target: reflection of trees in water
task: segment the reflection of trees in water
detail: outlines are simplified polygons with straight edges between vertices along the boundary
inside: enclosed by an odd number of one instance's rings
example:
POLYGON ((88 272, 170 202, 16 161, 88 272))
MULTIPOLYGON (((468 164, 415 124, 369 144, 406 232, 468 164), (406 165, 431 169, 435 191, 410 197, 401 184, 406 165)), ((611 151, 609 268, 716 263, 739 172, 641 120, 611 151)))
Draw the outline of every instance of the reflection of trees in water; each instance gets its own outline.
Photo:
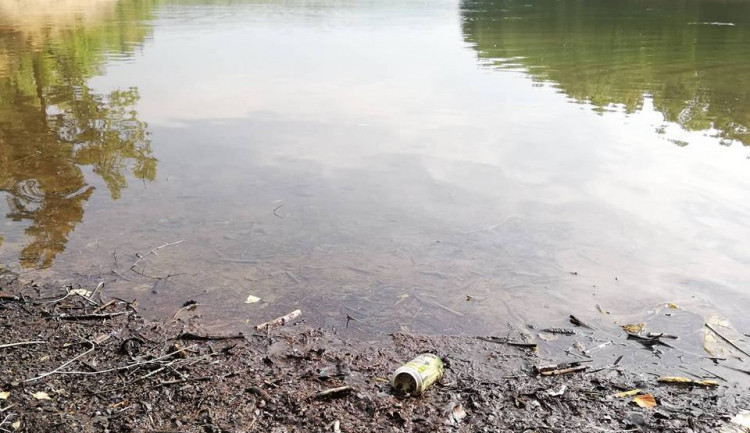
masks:
POLYGON ((11 57, 0 83, 0 189, 6 192, 10 211, 7 217, 16 221, 27 220, 31 222, 25 233, 33 239, 22 250, 20 260, 24 267, 49 267, 58 253, 64 250, 69 234, 82 219, 85 205, 95 189, 86 181, 82 167, 87 166, 104 181, 112 198, 116 200, 127 185, 126 177, 128 172, 139 178, 151 180, 155 178, 157 161, 152 155, 146 124, 138 119, 135 107, 139 97, 137 89, 118 90, 105 95, 95 93, 86 82, 100 67, 108 52, 127 53, 147 36, 145 29, 135 30, 126 24, 134 18, 126 13, 118 13, 119 20, 93 29, 77 27, 59 33, 56 38, 42 41, 35 39, 33 46, 18 33, 0 34, 0 44, 11 57))
POLYGON ((480 58, 499 68, 522 68, 536 80, 553 82, 566 94, 579 101, 589 102, 600 111, 610 104, 621 104, 630 112, 642 107, 645 95, 652 96, 655 109, 663 113, 667 121, 675 122, 688 130, 705 130, 713 127, 719 130, 719 136, 750 144, 750 34, 747 28, 750 18, 750 3, 738 1, 682 0, 628 0, 615 2, 576 0, 537 0, 523 1, 462 0, 463 38, 474 46, 480 58), (716 22, 738 24, 734 26, 708 25, 716 22))

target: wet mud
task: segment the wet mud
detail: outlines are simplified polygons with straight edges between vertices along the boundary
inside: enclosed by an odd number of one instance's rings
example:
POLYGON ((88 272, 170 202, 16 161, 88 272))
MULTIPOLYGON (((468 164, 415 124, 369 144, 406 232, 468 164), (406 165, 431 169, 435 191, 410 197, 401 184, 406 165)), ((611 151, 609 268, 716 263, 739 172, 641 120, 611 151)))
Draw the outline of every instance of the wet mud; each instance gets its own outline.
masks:
MULTIPOLYGON (((626 431, 725 432, 744 431, 732 418, 750 406, 750 391, 742 380, 723 374, 731 370, 742 378, 743 356, 713 357, 624 335, 608 344, 597 343, 608 335, 584 323, 546 330, 510 328, 507 334, 490 336, 431 336, 400 333, 370 337, 348 333, 348 329, 314 328, 304 323, 304 315, 275 328, 249 326, 244 334, 211 334, 189 310, 200 307, 188 302, 172 316, 161 321, 149 321, 139 316, 137 304, 107 296, 106 289, 82 291, 75 287, 49 287, 21 281, 13 274, 0 274, 0 431, 18 432, 373 432, 501 432, 626 431), (397 395, 389 384, 390 374, 402 364, 423 352, 437 353, 445 363, 445 375, 421 395, 397 395), (690 378, 691 383, 664 382, 665 375, 690 378), (576 351, 576 341, 591 344, 576 351)), ((642 336, 646 339, 668 342, 667 338, 642 336)))

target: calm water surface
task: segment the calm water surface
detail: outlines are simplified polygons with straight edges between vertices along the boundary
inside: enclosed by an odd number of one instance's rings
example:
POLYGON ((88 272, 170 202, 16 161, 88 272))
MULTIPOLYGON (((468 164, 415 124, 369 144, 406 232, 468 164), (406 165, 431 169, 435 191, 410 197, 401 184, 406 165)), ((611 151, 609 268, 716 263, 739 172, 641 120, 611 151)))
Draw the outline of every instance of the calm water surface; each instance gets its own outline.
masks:
POLYGON ((187 299, 197 300, 205 320, 217 328, 240 328, 301 307, 311 324, 343 326, 348 313, 366 333, 399 329, 447 333, 492 333, 512 323, 563 324, 570 313, 600 321, 598 305, 616 320, 641 315, 665 302, 673 302, 703 317, 717 313, 750 330, 750 247, 750 6, 749 2, 721 1, 351 1, 35 1, 0 1, 0 211, 0 262, 5 268, 50 281, 71 277, 91 286, 103 280, 108 294, 138 300, 141 310, 154 317, 172 315, 187 299), (249 294, 263 298, 258 304, 243 303, 249 294))

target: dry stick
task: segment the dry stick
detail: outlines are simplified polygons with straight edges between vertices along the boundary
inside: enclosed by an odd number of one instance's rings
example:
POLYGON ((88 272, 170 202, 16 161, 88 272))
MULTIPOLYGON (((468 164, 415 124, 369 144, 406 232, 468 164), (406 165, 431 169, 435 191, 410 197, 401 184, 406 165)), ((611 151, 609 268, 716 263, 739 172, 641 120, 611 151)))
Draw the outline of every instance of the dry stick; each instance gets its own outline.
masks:
POLYGON ((498 344, 503 344, 518 347, 532 349, 538 348, 536 343, 530 343, 511 341, 506 338, 494 337, 487 337, 477 336, 475 338, 480 340, 498 344))
POLYGON ((728 381, 726 379, 707 369, 703 367, 701 367, 701 369, 719 379, 724 381, 728 381))
POLYGON ((114 304, 116 301, 117 300, 113 299, 111 300, 97 308, 92 312, 94 313, 98 313, 101 311, 114 304))
POLYGON ((725 337, 721 334, 715 329, 708 324, 704 323, 705 326, 712 331, 723 340, 729 344, 731 346, 745 355, 750 357, 750 354, 739 347, 734 343, 732 341, 725 337))
POLYGON ((180 313, 184 311, 193 310, 199 306, 202 306, 206 304, 192 303, 191 304, 183 306, 175 312, 171 320, 175 320, 180 313))
POLYGON ((89 298, 92 299, 93 299, 94 296, 99 290, 103 288, 104 284, 104 282, 102 281, 100 282, 99 282, 97 286, 94 290, 89 298))
POLYGON ((142 255, 139 253, 135 253, 138 258, 138 260, 132 265, 131 265, 130 269, 133 270, 140 261, 145 258, 149 255, 151 254, 158 255, 157 251, 164 248, 182 243, 185 240, 181 240, 174 242, 170 243, 166 243, 147 252, 146 254, 142 255))
POLYGON ((0 348, 7 348, 11 347, 27 345, 40 344, 45 344, 48 342, 39 340, 40 341, 29 341, 13 343, 5 344, 0 345, 0 348))
POLYGON ((270 330, 271 328, 276 326, 283 325, 294 319, 298 317, 303 313, 298 309, 284 316, 279 317, 268 322, 263 323, 256 326, 256 331, 261 331, 264 329, 270 330))
POLYGON ((570 373, 588 370, 588 366, 576 366, 578 367, 573 367, 556 370, 541 372, 540 374, 544 376, 552 376, 570 373))
POLYGON ((113 368, 91 372, 77 371, 58 371, 57 374, 84 375, 94 375, 101 374, 118 371, 127 370, 136 367, 157 363, 162 360, 170 357, 182 352, 186 350, 191 350, 197 346, 193 345, 186 348, 183 348, 167 354, 161 357, 146 361, 139 362, 120 367, 113 368))
POLYGON ((160 368, 149 373, 134 380, 129 383, 132 384, 145 379, 154 375, 168 368, 171 368, 174 364, 185 360, 187 365, 191 365, 200 361, 210 358, 213 354, 207 354, 209 355, 204 355, 196 357, 185 359, 179 359, 170 362, 166 364, 160 368), (187 361, 194 361, 188 363, 187 361))
POLYGON ((66 362, 54 370, 26 380, 23 382, 29 382, 41 379, 50 375, 58 373, 64 368, 79 359, 95 350, 96 346, 92 343, 87 341, 88 344, 91 344, 91 348, 85 352, 77 356, 66 362))
MULTIPOLYGON (((7 421, 12 415, 13 414, 8 414, 2 421, 1 423, 0 421, 0 426, 4 425, 7 421)), ((8 432, 10 430, 0 428, 0 430, 8 432)))
POLYGON ((200 335, 192 333, 183 333, 174 338, 180 340, 187 340, 210 341, 218 340, 241 339, 245 339, 244 335, 240 333, 239 334, 223 336, 219 335, 200 335))
POLYGON ((316 398, 320 398, 333 395, 351 391, 353 387, 349 386, 343 386, 341 387, 333 388, 318 392, 315 396, 316 398))
POLYGON ((74 315, 62 314, 58 317, 62 320, 68 320, 72 321, 79 320, 88 320, 105 319, 110 318, 121 315, 127 315, 132 313, 128 311, 123 312, 107 313, 90 314, 74 315))
POLYGON ((455 310, 445 305, 433 300, 427 299, 420 295, 414 292, 414 297, 421 302, 429 306, 438 307, 459 317, 463 317, 464 313, 455 310))

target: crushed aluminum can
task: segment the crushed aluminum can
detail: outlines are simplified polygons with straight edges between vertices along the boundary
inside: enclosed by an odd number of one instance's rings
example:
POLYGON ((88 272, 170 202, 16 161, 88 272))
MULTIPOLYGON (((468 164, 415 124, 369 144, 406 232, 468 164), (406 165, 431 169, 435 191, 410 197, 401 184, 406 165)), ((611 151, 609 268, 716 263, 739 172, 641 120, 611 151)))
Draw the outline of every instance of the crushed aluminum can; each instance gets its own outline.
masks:
POLYGON ((429 353, 425 353, 420 355, 396 369, 391 378, 391 386, 398 392, 404 394, 422 394, 430 386, 443 376, 444 370, 443 362, 439 356, 429 353))

